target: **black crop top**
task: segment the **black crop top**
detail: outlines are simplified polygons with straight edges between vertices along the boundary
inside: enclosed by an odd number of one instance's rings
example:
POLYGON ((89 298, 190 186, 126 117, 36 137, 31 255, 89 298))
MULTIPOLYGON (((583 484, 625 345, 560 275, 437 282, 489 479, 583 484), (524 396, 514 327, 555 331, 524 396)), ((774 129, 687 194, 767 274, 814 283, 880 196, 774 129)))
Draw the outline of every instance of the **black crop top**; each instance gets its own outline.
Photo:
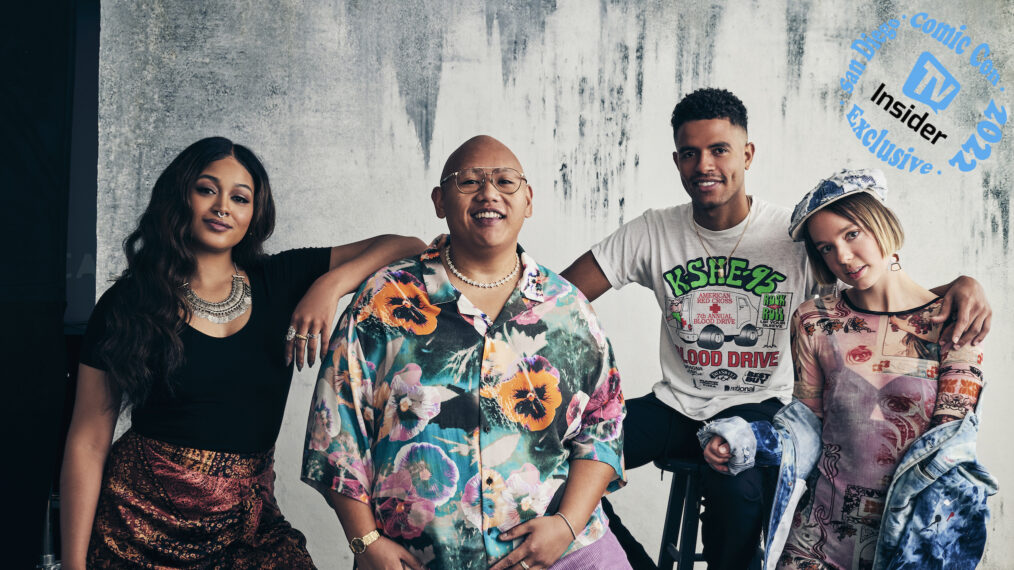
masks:
MULTIPOLYGON (((284 338, 293 309, 315 279, 327 271, 330 257, 330 248, 312 248, 285 251, 265 258, 262 263, 247 269, 252 295, 251 315, 245 326, 231 336, 216 339, 186 325, 180 335, 184 348, 184 363, 174 374, 172 395, 164 382, 155 386, 146 402, 132 410, 133 429, 141 435, 187 447, 238 453, 260 452, 271 448, 278 436, 292 375, 292 365, 284 365, 284 338)), ((92 313, 83 342, 81 362, 101 370, 108 369, 97 347, 105 332, 109 298, 117 293, 116 285, 102 296, 92 313)))

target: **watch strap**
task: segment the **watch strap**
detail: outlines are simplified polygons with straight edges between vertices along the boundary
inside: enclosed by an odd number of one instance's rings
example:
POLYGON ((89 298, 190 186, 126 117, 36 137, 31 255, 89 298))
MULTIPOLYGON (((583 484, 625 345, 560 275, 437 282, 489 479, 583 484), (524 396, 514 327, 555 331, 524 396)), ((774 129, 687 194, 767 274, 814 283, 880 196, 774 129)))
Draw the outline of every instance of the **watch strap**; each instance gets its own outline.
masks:
POLYGON ((350 548, 354 554, 360 554, 365 552, 366 548, 381 537, 378 529, 374 529, 374 530, 361 537, 355 537, 350 540, 349 543, 350 548))

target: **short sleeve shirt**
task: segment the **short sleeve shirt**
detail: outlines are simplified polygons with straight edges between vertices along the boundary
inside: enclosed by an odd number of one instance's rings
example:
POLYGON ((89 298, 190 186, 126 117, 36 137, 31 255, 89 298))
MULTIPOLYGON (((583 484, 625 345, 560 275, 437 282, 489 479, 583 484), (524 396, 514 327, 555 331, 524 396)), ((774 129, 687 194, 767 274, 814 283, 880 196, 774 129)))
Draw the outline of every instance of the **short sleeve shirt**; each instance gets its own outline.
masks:
MULTIPOLYGON (((625 408, 611 348, 589 303, 571 284, 539 265, 520 249, 523 277, 496 319, 490 319, 450 283, 439 257, 446 237, 439 237, 422 256, 391 264, 367 280, 342 318, 319 376, 308 423, 302 477, 321 492, 332 490, 371 505, 383 534, 406 547, 431 568, 486 568, 520 543, 498 540, 499 534, 535 517, 555 512, 573 459, 604 461, 616 471, 612 490, 622 484, 622 422, 625 408)), ((605 533, 607 522, 599 505, 571 547, 571 552, 595 541, 605 533)))
MULTIPOLYGON (((293 310, 314 280, 328 270, 330 248, 311 248, 286 251, 266 257, 259 263, 246 269, 251 288, 252 301, 250 319, 243 328, 228 337, 220 338, 209 336, 185 324, 178 333, 183 344, 184 362, 168 381, 156 384, 147 400, 132 409, 132 429, 144 436, 191 448, 238 453, 263 452, 273 447, 279 432, 292 375, 292 366, 285 363, 284 338, 293 310)), ((123 283, 117 283, 102 296, 92 314, 84 339, 81 362, 101 370, 109 369, 99 345, 106 335, 109 305, 114 295, 128 294, 123 283)))
POLYGON ((788 404, 793 383, 788 324, 794 309, 814 292, 815 286, 802 243, 793 242, 788 235, 789 211, 754 197, 750 215, 737 226, 716 232, 699 226, 693 220, 691 203, 647 212, 618 229, 591 250, 608 281, 616 289, 633 282, 652 289, 662 313, 660 332, 660 360, 663 377, 652 391, 662 401, 688 417, 703 421, 734 405, 760 402, 775 397, 788 404))

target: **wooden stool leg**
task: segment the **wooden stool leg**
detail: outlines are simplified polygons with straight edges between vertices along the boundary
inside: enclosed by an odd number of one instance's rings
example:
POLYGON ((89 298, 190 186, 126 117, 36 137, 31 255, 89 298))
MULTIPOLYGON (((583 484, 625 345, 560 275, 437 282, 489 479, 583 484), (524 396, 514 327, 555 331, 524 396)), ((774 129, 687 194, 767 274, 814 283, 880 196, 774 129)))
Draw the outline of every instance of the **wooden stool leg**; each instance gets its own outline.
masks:
POLYGON ((689 480, 685 472, 675 471, 672 476, 669 498, 658 561, 658 569, 663 570, 672 570, 675 561, 671 550, 674 550, 680 529, 683 511, 689 480))

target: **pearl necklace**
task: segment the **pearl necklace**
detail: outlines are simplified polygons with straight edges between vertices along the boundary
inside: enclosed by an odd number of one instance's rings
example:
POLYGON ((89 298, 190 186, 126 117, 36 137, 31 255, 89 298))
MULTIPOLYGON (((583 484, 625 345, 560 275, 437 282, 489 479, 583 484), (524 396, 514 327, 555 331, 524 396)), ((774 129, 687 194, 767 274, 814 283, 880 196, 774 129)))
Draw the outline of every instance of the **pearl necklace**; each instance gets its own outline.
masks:
POLYGON ((459 279, 465 283, 472 286, 482 288, 496 288, 506 283, 516 276, 520 267, 520 256, 516 255, 516 261, 515 265, 510 273, 504 277, 496 281, 490 282, 483 282, 470 279, 461 273, 456 267, 451 259, 450 250, 450 244, 443 249, 444 257, 451 272, 459 279))

